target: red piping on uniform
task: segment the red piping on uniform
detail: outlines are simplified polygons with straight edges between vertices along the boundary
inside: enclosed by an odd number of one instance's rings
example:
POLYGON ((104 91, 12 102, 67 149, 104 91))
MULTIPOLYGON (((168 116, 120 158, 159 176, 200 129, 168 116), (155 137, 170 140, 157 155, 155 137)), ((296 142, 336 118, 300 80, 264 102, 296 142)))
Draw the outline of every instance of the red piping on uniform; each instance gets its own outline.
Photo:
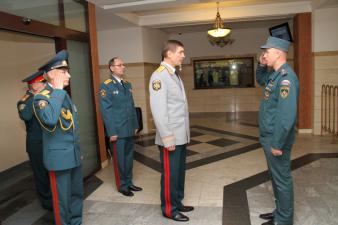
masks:
POLYGON ((120 179, 118 165, 117 155, 116 142, 115 142, 111 144, 113 145, 114 164, 114 170, 116 185, 118 191, 120 188, 120 179))
POLYGON ((165 212, 168 217, 171 218, 171 208, 170 189, 170 165, 169 156, 169 152, 167 148, 163 148, 164 156, 164 185, 165 203, 165 212))
POLYGON ((62 225, 61 222, 60 214, 59 210, 58 197, 57 187, 55 173, 54 171, 49 171, 50 181, 51 188, 52 194, 53 208, 55 220, 55 224, 58 225, 62 225))

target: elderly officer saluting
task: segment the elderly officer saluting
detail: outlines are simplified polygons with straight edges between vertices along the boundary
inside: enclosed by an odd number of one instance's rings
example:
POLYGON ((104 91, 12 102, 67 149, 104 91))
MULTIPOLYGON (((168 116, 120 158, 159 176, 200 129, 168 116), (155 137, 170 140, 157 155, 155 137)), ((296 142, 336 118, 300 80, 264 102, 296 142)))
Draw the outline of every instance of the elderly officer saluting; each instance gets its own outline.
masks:
POLYGON ((78 135, 78 124, 77 111, 66 91, 62 89, 69 85, 69 81, 70 77, 68 64, 66 60, 68 59, 68 54, 64 49, 47 63, 38 69, 45 72, 44 76, 48 83, 43 91, 35 95, 34 102, 34 108, 36 116, 43 130, 43 158, 44 164, 49 172, 53 201, 53 207, 55 222, 56 225, 78 225, 82 223, 83 189, 83 178, 81 168, 81 156, 78 135))
POLYGON ((150 97, 150 104, 152 113, 156 127, 156 138, 155 143, 159 145, 161 162, 161 204, 162 214, 166 217, 178 221, 187 221, 190 219, 180 212, 188 212, 193 210, 193 206, 185 206, 181 203, 184 197, 185 170, 186 154, 186 145, 190 140, 189 120, 187 100, 183 84, 181 79, 175 72, 175 67, 181 65, 185 57, 183 44, 176 40, 168 40, 164 45, 162 52, 163 61, 158 69, 152 74, 149 85, 150 97))
POLYGON ((42 130, 34 114, 33 107, 33 103, 34 95, 36 94, 45 88, 45 80, 43 76, 43 71, 39 71, 22 80, 22 82, 27 82, 28 86, 28 89, 23 97, 17 104, 18 112, 21 119, 25 122, 26 128, 26 150, 28 154, 30 160, 30 164, 34 173, 35 183, 39 199, 43 208, 50 210, 52 210, 52 199, 49 181, 49 177, 48 172, 45 168, 43 164, 42 130))
POLYGON ((293 185, 290 161, 291 149, 295 139, 295 126, 297 115, 297 104, 299 89, 299 83, 295 73, 286 61, 288 49, 290 44, 288 41, 274 37, 269 37, 266 44, 260 47, 265 50, 259 58, 259 64, 256 73, 256 80, 264 89, 264 98, 261 102, 259 114, 260 139, 266 158, 274 192, 276 208, 273 213, 260 214, 260 218, 269 220, 262 225, 271 225, 275 224, 282 225, 292 225, 294 209, 293 204, 293 185), (268 70, 269 67, 273 71, 268 70))
POLYGON ((112 76, 100 85, 100 108, 106 130, 114 156, 114 164, 115 178, 117 189, 119 192, 126 196, 132 196, 134 195, 132 191, 141 191, 142 188, 134 185, 132 181, 133 159, 134 143, 133 136, 136 132, 138 128, 138 123, 134 103, 131 84, 123 79, 125 68, 123 60, 118 57, 114 57, 109 62, 109 67, 112 76))

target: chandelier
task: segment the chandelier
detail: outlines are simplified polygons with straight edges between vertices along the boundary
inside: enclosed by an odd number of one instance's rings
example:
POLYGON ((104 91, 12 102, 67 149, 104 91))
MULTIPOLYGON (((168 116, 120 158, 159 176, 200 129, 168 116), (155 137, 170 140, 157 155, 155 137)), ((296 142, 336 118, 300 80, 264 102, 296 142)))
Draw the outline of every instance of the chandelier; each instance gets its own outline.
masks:
POLYGON ((213 37, 224 37, 228 35, 231 31, 230 29, 224 27, 222 20, 219 13, 219 2, 217 2, 217 12, 214 27, 214 29, 208 30, 208 35, 212 36, 213 37))
POLYGON ((224 47, 226 45, 232 44, 234 41, 234 39, 230 39, 228 35, 231 33, 231 29, 227 28, 224 28, 224 27, 219 11, 219 2, 217 2, 217 12, 215 21, 213 29, 208 30, 208 35, 209 41, 212 45, 216 45, 220 47, 224 47))

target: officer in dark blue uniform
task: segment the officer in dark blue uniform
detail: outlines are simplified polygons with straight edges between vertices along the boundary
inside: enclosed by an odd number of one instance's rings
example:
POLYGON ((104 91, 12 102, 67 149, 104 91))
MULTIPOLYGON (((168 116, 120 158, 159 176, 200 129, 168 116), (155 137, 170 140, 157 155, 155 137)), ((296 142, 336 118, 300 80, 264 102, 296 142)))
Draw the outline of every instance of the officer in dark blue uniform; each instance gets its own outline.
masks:
POLYGON ((82 221, 83 195, 83 181, 81 161, 81 154, 79 145, 78 126, 78 119, 77 110, 66 91, 62 89, 69 84, 70 75, 68 71, 69 67, 67 62, 68 54, 64 49, 38 70, 45 72, 44 76, 48 83, 44 90, 35 95, 34 100, 34 111, 43 131, 43 161, 45 166, 49 172, 53 201, 53 207, 55 222, 58 225, 80 225, 82 221))
POLYGON ((126 196, 132 196, 134 195, 132 191, 141 191, 142 188, 135 186, 132 181, 132 177, 134 145, 133 137, 138 128, 138 124, 134 102, 132 92, 132 88, 131 84, 123 79, 125 70, 125 66, 122 59, 114 56, 109 62, 109 68, 112 74, 111 74, 110 78, 103 82, 100 86, 100 93, 99 97, 100 101, 100 107, 107 135, 109 138, 110 144, 113 151, 114 165, 115 178, 117 189, 119 192, 126 196))
POLYGON ((34 114, 33 107, 33 103, 34 95, 40 91, 45 88, 45 82, 42 71, 38 71, 23 80, 22 82, 27 82, 29 90, 27 90, 25 95, 22 98, 17 104, 17 107, 20 118, 25 122, 26 128, 26 150, 28 154, 30 160, 30 164, 33 170, 36 188, 42 207, 48 210, 52 210, 52 200, 48 172, 45 168, 43 164, 42 132, 41 128, 34 114))
POLYGON ((275 199, 276 208, 273 213, 260 214, 260 218, 269 220, 262 225, 293 225, 294 206, 293 191, 293 184, 291 172, 291 163, 290 161, 291 151, 295 138, 295 127, 297 115, 297 105, 299 90, 299 82, 295 73, 286 61, 289 46, 291 42, 274 37, 269 37, 266 44, 260 47, 265 50, 260 57, 256 73, 256 80, 264 89, 263 93, 264 98, 261 102, 259 113, 260 141, 263 147, 267 162, 268 168, 271 178, 275 199))

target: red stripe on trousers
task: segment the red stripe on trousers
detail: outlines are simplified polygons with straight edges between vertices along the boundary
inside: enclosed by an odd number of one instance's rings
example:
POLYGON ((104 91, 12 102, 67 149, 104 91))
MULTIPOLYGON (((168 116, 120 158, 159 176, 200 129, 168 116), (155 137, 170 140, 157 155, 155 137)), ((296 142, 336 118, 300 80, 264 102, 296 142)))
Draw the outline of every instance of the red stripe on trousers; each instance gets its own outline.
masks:
POLYGON ((116 185, 118 191, 120 188, 120 179, 118 165, 117 155, 116 142, 115 142, 111 144, 113 145, 113 147, 114 163, 113 162, 114 166, 114 170, 116 185))
POLYGON ((62 225, 61 223, 61 219, 59 210, 58 197, 57 185, 56 181, 55 172, 53 171, 49 171, 50 183, 52 193, 53 209, 55 220, 55 224, 58 225, 62 225))
POLYGON ((164 183, 165 203, 165 211, 167 216, 171 218, 171 207, 170 188, 170 166, 169 155, 169 151, 167 148, 163 148, 164 154, 164 183))

